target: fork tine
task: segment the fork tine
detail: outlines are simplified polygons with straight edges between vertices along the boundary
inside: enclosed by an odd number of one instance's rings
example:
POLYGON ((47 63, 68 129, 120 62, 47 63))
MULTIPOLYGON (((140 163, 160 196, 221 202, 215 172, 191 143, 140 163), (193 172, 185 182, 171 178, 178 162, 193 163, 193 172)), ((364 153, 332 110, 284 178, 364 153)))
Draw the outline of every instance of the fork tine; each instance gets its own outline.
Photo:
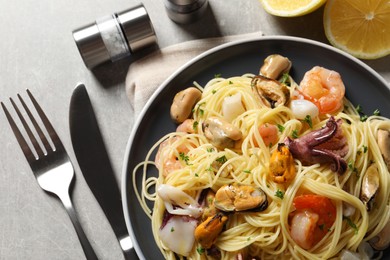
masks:
POLYGON ((17 126, 15 122, 7 109, 3 102, 1 102, 1 105, 13 132, 28 162, 30 163, 36 160, 35 156, 34 155, 24 138, 17 126))
POLYGON ((30 119, 40 138, 47 152, 52 151, 53 149, 47 139, 41 128, 38 124, 35 118, 26 104, 20 95, 21 94, 17 94, 18 97, 21 103, 28 115, 30 119))
POLYGON ((61 141, 52 125, 47 117, 38 103, 35 99, 31 92, 30 93, 29 89, 26 90, 32 102, 42 121, 45 126, 48 133, 54 144, 56 150, 57 149, 64 149, 64 148, 61 141))
POLYGON ((39 145, 38 141, 37 140, 31 130, 29 126, 21 113, 18 107, 12 98, 10 98, 11 103, 13 106, 22 124, 26 131, 28 136, 30 139, 39 158, 44 156, 44 153, 39 145))

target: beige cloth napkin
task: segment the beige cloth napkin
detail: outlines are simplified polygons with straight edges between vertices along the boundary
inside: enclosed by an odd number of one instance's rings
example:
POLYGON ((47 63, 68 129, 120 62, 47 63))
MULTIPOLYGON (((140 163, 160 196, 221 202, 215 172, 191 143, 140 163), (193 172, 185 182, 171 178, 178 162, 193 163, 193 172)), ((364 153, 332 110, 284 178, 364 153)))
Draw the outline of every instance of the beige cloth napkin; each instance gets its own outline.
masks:
POLYGON ((130 65, 126 78, 126 92, 134 112, 135 119, 137 117, 148 100, 153 93, 163 81, 181 66, 191 59, 195 57, 203 52, 221 44, 237 40, 255 38, 264 35, 260 32, 228 36, 215 38, 201 39, 185 42, 166 47, 155 52, 141 59, 136 61, 130 65))

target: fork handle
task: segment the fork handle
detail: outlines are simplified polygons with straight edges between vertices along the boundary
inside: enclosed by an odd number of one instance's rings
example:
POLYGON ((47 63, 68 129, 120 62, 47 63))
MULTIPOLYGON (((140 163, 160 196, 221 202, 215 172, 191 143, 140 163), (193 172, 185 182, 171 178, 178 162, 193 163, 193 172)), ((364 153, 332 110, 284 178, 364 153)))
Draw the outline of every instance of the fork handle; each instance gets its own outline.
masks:
POLYGON ((83 250, 87 260, 98 260, 98 259, 88 239, 85 234, 83 229, 78 219, 72 202, 68 193, 67 192, 60 195, 59 196, 59 197, 63 204, 70 218, 75 229, 83 250))

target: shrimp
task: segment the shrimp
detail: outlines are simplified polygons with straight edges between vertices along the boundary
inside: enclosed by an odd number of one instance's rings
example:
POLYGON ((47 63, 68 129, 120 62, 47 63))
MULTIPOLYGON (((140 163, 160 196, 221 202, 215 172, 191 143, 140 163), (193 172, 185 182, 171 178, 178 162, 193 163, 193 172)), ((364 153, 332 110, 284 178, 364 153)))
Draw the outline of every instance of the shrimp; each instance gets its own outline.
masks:
POLYGON ((308 100, 315 104, 318 108, 320 114, 334 113, 340 110, 343 106, 343 100, 345 93, 345 87, 340 75, 338 72, 321 67, 315 65, 310 71, 306 72, 297 90, 302 95, 304 99, 308 100))
MULTIPOLYGON (((265 145, 265 146, 269 147, 277 143, 279 139, 278 134, 278 129, 275 125, 266 123, 264 124, 263 124, 258 127, 258 131, 265 145)), ((253 135, 253 138, 254 146, 258 147, 259 145, 255 137, 253 135)))
POLYGON ((194 119, 187 119, 176 128, 176 132, 184 132, 190 134, 195 133, 195 128, 196 130, 197 126, 195 123, 194 119))
POLYGON ((310 249, 323 238, 332 226, 336 218, 336 208, 329 198, 320 195, 310 194, 301 195, 294 198, 293 203, 296 209, 292 214, 291 224, 290 227, 291 236, 298 245, 305 249, 310 249))
POLYGON ((165 177, 170 173, 176 170, 182 169, 186 163, 182 159, 177 156, 183 155, 183 158, 189 152, 189 148, 184 144, 176 145, 180 141, 178 136, 174 136, 162 142, 160 145, 155 158, 155 162, 156 166, 160 173, 165 177))

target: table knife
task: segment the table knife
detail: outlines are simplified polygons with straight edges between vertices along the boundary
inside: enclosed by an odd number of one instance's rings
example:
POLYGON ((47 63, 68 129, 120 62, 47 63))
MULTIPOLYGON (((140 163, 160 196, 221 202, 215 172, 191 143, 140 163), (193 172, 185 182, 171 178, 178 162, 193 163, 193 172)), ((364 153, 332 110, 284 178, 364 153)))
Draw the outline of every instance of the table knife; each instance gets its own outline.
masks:
POLYGON ((125 259, 138 259, 134 249, 125 223, 119 187, 114 174, 98 124, 86 87, 82 84, 78 84, 73 91, 70 103, 69 120, 71 139, 74 151, 79 165, 83 175, 88 185, 106 216, 117 238, 123 253, 125 259))

